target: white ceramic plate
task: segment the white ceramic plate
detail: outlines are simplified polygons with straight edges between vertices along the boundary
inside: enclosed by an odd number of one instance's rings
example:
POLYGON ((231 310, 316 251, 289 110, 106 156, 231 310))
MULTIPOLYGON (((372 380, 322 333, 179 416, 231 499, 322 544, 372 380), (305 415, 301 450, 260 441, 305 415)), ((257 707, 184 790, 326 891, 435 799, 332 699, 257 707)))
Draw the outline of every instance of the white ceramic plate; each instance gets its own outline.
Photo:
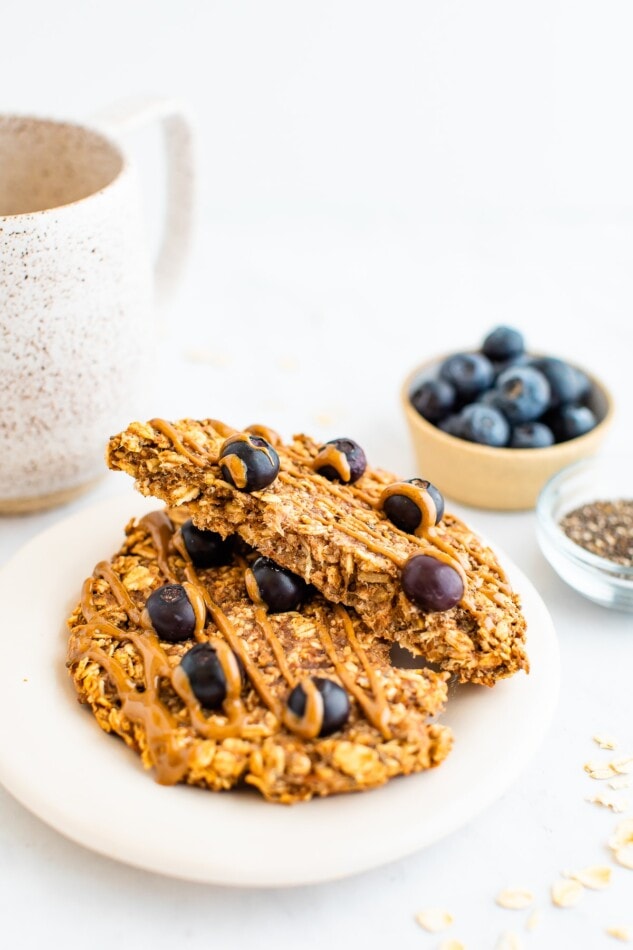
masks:
POLYGON ((82 580, 91 573, 95 563, 119 549, 125 521, 158 505, 127 495, 107 500, 58 524, 28 543, 0 573, 0 625, 3 647, 0 669, 0 722, 4 723, 0 752, 0 781, 25 807, 72 840, 125 863, 177 877, 217 884, 251 886, 287 886, 321 882, 369 869, 419 850, 468 822, 512 784, 534 754, 548 726, 556 704, 559 675, 558 649, 553 625, 544 604, 526 577, 505 558, 512 582, 521 595, 529 625, 528 649, 533 671, 502 682, 491 690, 481 687, 457 687, 442 719, 455 731, 455 749, 438 770, 394 780, 383 788, 286 807, 267 803, 254 793, 215 794, 194 788, 158 786, 122 742, 103 733, 87 710, 79 706, 65 668, 65 619, 77 600, 82 580))

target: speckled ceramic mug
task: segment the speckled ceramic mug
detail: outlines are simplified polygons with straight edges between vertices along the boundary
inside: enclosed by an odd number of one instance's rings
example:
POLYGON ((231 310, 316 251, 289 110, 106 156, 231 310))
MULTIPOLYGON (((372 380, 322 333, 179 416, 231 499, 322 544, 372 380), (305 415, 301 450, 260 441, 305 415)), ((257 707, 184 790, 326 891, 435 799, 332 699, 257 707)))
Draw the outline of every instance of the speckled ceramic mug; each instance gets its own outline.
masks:
POLYGON ((90 486, 105 470, 103 455, 108 436, 143 413, 147 362, 152 350, 154 301, 167 296, 179 277, 189 239, 193 188, 191 127, 181 107, 167 100, 147 100, 114 109, 87 125, 25 117, 0 115, 0 514, 31 511, 63 503, 90 486), (152 120, 162 121, 166 148, 168 189, 165 230, 153 280, 147 244, 141 221, 139 193, 135 171, 116 139, 119 131, 152 120))

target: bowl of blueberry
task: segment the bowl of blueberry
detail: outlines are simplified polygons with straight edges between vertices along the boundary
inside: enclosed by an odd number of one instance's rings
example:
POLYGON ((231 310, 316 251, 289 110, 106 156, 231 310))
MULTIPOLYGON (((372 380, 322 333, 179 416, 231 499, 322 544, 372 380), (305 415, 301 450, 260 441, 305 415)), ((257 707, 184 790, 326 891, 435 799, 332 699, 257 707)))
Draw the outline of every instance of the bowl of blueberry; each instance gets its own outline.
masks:
POLYGON ((448 355, 417 367, 403 384, 402 401, 420 471, 456 501, 477 507, 504 510, 533 508, 544 483, 561 468, 597 453, 614 414, 612 400, 607 388, 591 374, 575 364, 553 356, 527 353, 522 333, 512 327, 498 325, 485 338, 480 349, 448 355))

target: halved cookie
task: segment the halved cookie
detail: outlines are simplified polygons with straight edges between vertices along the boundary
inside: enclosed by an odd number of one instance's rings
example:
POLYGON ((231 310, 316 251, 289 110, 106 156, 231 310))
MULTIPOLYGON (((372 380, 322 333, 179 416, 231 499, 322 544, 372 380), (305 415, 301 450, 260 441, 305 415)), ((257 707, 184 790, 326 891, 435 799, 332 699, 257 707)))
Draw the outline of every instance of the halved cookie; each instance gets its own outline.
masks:
POLYGON ((447 675, 429 670, 402 670, 391 665, 389 644, 378 639, 353 611, 329 603, 316 591, 303 587, 295 609, 274 613, 251 601, 246 590, 252 556, 235 550, 236 543, 180 526, 188 512, 182 509, 153 513, 127 525, 125 542, 110 562, 102 561, 84 584, 81 601, 69 620, 68 666, 81 702, 89 704, 101 728, 121 736, 163 784, 182 782, 220 790, 245 782, 256 787, 268 800, 287 803, 380 785, 395 776, 424 770, 441 762, 450 749, 451 735, 447 727, 429 721, 445 703, 447 675))
POLYGON ((492 685, 500 678, 529 668, 524 646, 526 624, 519 603, 494 552, 455 516, 447 514, 436 524, 428 492, 403 483, 390 473, 368 467, 352 484, 331 480, 322 473, 334 454, 303 434, 285 446, 274 432, 257 425, 240 434, 217 420, 196 421, 187 419, 172 424, 158 419, 146 424, 135 423, 109 441, 108 465, 132 474, 141 493, 157 497, 171 505, 187 504, 197 525, 226 535, 236 532, 250 545, 314 585, 330 600, 354 608, 377 634, 391 638, 466 681, 492 685), (393 490, 416 495, 423 517, 417 534, 401 530, 385 515, 385 499, 393 490), (418 568, 441 574, 437 588, 449 584, 449 598, 412 599, 409 587, 426 583, 418 568), (246 452, 235 454, 235 444, 252 448, 256 464, 247 479, 246 452), (277 474, 269 463, 274 454, 279 465, 277 474), (271 469, 273 478, 266 483, 266 468, 271 469))

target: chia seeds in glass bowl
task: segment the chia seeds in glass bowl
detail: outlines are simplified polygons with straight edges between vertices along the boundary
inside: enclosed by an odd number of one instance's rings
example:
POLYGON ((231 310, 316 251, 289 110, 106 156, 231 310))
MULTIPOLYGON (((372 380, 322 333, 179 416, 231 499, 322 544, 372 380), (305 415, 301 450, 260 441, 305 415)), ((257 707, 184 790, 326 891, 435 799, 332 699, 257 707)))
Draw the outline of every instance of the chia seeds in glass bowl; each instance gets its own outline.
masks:
POLYGON ((611 458, 582 461, 562 470, 547 483, 540 494, 537 505, 537 536, 544 555, 563 580, 580 593, 599 604, 621 610, 633 611, 633 459, 611 458))
POLYGON ((633 498, 629 499, 600 500, 585 504, 565 515, 559 523, 565 533, 572 541, 586 550, 617 564, 633 568, 633 498))

